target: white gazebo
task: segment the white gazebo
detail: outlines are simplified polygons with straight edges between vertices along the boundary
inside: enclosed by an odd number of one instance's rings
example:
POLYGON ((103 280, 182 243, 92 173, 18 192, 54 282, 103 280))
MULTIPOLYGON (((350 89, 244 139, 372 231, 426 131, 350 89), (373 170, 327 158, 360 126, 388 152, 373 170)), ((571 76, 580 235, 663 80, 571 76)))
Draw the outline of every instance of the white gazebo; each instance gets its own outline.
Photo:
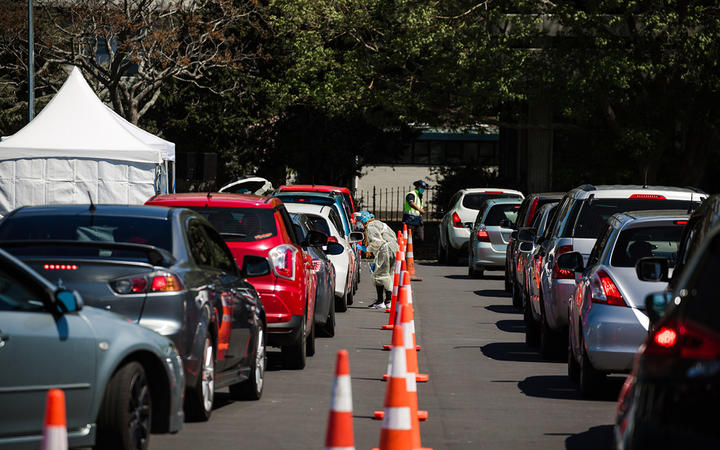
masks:
POLYGON ((77 68, 73 68, 68 78, 59 91, 37 117, 14 135, 4 138, 0 143, 0 216, 19 206, 48 204, 89 203, 120 204, 143 204, 151 195, 170 191, 169 166, 175 162, 175 145, 141 129, 125 120, 104 104, 95 94, 77 68))

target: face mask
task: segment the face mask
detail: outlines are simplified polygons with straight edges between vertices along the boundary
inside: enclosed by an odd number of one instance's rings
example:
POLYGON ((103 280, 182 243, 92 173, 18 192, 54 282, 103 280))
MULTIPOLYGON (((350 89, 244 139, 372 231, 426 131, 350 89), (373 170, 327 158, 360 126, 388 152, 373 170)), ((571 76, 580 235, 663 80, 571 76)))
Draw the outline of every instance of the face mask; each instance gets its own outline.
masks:
POLYGON ((419 194, 423 194, 424 192, 424 188, 418 188, 418 192, 419 194))

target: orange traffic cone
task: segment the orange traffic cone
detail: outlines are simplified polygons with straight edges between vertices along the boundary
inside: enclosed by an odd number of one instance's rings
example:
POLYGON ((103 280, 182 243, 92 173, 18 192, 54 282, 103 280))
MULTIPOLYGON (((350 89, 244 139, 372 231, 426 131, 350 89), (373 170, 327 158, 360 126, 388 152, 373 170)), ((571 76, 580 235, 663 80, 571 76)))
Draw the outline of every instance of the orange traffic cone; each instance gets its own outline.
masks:
POLYGON ((403 237, 406 241, 408 237, 408 229, 407 224, 403 224, 403 237))
POLYGON ((410 377, 406 369, 405 353, 401 325, 393 329, 393 349, 390 356, 390 377, 387 385, 383 411, 375 411, 374 417, 383 419, 379 450, 413 450, 421 448, 419 424, 417 409, 417 395, 414 377, 410 377))
POLYGON ((392 291, 391 298, 391 308, 387 309, 386 307, 386 312, 390 312, 390 316, 388 320, 388 324, 382 325, 381 329, 392 329, 394 324, 396 303, 398 294, 398 290, 399 286, 401 269, 400 251, 396 252, 396 257, 394 271, 394 278, 392 291))
MULTIPOLYGON (((401 286, 400 290, 401 296, 398 301, 401 309, 398 311, 397 323, 401 324, 404 334, 405 347, 408 353, 406 358, 408 366, 407 371, 416 374, 416 382, 425 382, 429 381, 429 375, 419 373, 417 354, 417 346, 415 342, 414 328, 413 309, 410 299, 411 291, 410 284, 401 286)), ((402 273, 407 280, 408 272, 402 273)), ((387 379, 387 373, 382 379, 387 379)), ((384 351, 389 349, 384 347, 384 351)))
POLYGON ((68 450, 68 445, 65 400, 65 396, 63 391, 59 389, 50 389, 47 394, 46 399, 46 407, 43 431, 42 450, 68 450))
POLYGON ((346 349, 337 351, 335 378, 331 396, 331 402, 325 444, 325 450, 355 450, 352 418, 352 400, 351 383, 349 365, 349 357, 346 349))
MULTIPOLYGON (((400 288, 404 286, 408 287, 407 302, 412 305, 412 291, 410 282, 411 278, 404 268, 403 268, 401 272, 400 288)), ((392 317, 394 315, 395 318, 393 323, 400 323, 400 317, 399 312, 394 313, 396 314, 391 314, 392 317)), ((391 349, 391 345, 384 345, 382 350, 388 351, 391 349)), ((416 344, 416 351, 421 351, 421 346, 416 344)), ((414 332, 414 320, 413 322, 413 334, 414 332)), ((399 305, 399 299, 396 303, 399 305)))
POLYGON ((413 247, 412 230, 409 230, 407 247, 408 246, 406 257, 408 270, 411 276, 411 281, 423 281, 422 277, 416 276, 415 273, 414 258, 413 247))

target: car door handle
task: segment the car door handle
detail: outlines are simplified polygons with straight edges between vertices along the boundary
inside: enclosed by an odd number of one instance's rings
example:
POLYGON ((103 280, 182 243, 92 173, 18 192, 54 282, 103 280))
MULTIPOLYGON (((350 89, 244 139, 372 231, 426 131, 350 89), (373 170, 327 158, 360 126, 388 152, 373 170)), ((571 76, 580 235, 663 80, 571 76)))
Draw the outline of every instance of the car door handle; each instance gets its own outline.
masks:
POLYGON ((10 335, 3 333, 1 329, 0 331, 0 348, 3 348, 8 340, 10 339, 10 335))

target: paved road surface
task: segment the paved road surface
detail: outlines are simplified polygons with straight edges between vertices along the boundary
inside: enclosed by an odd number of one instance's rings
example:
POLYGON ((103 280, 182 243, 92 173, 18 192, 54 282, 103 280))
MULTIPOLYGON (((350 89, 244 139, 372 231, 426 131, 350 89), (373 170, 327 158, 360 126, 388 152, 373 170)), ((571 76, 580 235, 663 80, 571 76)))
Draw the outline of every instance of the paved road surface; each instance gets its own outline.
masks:
MULTIPOLYGON (((513 310, 510 299, 503 291, 502 272, 489 272, 491 279, 469 280, 465 268, 419 263, 418 271, 425 281, 413 283, 417 339, 424 349, 419 353, 420 371, 430 375, 430 382, 418 384, 419 407, 429 411, 429 420, 421 425, 422 444, 435 449, 591 449, 610 448, 612 443, 612 422, 622 378, 612 377, 603 400, 582 401, 566 378, 566 362, 544 362, 524 344, 522 316, 513 310)), ((218 449, 241 448, 276 449, 315 449, 323 447, 336 349, 349 349, 353 391, 355 442, 359 450, 379 445, 380 423, 370 419, 373 410, 382 409, 385 383, 379 380, 387 365, 388 353, 379 349, 390 340, 390 332, 380 330, 379 325, 386 322, 387 314, 366 308, 375 292, 365 271, 355 303, 347 313, 338 314, 336 338, 317 339, 317 352, 303 371, 284 370, 279 363, 278 353, 271 353, 263 398, 257 402, 232 402, 222 390, 216 394, 216 408, 209 423, 187 423, 179 435, 152 435, 150 449, 218 449)))

